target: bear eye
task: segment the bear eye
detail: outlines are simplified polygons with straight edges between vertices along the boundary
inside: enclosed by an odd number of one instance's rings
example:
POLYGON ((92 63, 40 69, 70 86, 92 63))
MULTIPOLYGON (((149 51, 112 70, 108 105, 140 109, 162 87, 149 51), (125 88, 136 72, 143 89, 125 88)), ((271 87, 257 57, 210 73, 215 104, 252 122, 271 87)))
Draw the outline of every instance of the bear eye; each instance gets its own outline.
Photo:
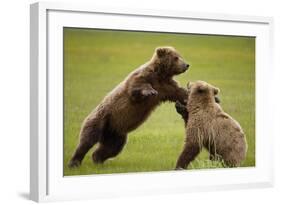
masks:
POLYGON ((205 88, 203 87, 198 87, 197 91, 200 95, 201 94, 205 92, 205 88))
POLYGON ((176 56, 177 57, 174 57, 175 62, 176 61, 180 58, 176 56))

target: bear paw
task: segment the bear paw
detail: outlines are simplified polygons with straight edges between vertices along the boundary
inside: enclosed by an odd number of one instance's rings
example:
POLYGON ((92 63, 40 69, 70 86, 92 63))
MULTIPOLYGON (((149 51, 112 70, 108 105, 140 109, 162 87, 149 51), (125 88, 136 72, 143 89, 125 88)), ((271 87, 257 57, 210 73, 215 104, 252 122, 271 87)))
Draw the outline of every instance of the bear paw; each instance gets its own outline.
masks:
POLYGON ((176 167, 175 169, 176 171, 180 171, 185 170, 184 168, 180 167, 176 167))
POLYGON ((81 161, 77 160, 71 160, 68 165, 69 168, 75 168, 80 166, 81 165, 81 161))
POLYGON ((158 92, 156 90, 152 89, 150 90, 142 90, 142 95, 145 96, 154 96, 158 94, 158 92))
POLYGON ((175 103, 175 105, 176 111, 180 114, 185 114, 187 111, 185 106, 178 101, 175 103))

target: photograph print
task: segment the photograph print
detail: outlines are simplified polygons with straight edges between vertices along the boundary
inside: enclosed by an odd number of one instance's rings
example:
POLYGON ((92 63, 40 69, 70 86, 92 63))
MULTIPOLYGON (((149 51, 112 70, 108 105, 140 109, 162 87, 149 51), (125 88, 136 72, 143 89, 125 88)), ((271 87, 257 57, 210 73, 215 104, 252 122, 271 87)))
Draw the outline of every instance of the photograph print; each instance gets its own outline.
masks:
POLYGON ((255 37, 244 36, 211 35, 180 33, 166 33, 154 32, 77 28, 63 27, 63 136, 64 176, 164 171, 173 171, 201 169, 224 169, 255 166, 255 37))

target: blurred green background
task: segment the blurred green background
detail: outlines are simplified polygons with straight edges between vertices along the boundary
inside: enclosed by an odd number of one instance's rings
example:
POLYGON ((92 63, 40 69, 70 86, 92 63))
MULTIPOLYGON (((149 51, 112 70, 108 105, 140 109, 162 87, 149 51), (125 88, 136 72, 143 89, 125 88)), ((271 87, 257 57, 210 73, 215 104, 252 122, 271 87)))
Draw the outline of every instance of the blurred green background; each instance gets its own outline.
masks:
MULTIPOLYGON (((123 80, 130 72, 150 59, 156 47, 163 46, 174 46, 191 66, 188 72, 176 77, 182 87, 189 81, 201 80, 206 81, 220 88, 220 98, 223 109, 237 120, 241 125, 247 137, 248 147, 247 157, 241 166, 255 166, 255 38, 249 37, 179 34, 103 30, 87 29, 64 28, 64 165, 64 175, 76 175, 110 173, 119 173, 149 171, 160 171, 173 170, 184 143, 184 124, 181 118, 176 112, 173 103, 165 103, 158 107, 144 124, 128 135, 128 141, 123 151, 115 158, 100 165, 92 164, 91 155, 94 148, 87 153, 80 168, 68 169, 67 164, 79 140, 78 136, 81 124, 85 117, 97 106, 104 96, 123 80)), ((224 167, 222 163, 208 160, 208 153, 204 151, 190 164, 189 169, 210 168, 224 167)))

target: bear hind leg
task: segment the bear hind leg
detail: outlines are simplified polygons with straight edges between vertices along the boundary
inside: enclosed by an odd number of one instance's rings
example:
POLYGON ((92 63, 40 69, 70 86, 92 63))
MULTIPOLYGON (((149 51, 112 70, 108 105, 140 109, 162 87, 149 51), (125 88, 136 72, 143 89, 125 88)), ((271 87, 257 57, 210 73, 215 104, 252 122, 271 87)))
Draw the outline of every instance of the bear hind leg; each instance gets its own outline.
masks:
POLYGON ((199 147, 198 143, 189 142, 193 140, 187 140, 183 150, 179 157, 177 161, 176 168, 177 169, 186 169, 191 161, 193 161, 197 155, 198 155, 200 151, 200 147, 199 147))
POLYGON ((98 148, 94 151, 92 155, 92 159, 94 163, 102 163, 108 159, 117 156, 122 150, 127 140, 127 136, 125 135, 120 135, 116 134, 116 135, 107 136, 107 138, 100 142, 98 148))
POLYGON ((209 154, 209 160, 214 161, 221 161, 222 159, 222 157, 217 153, 216 146, 214 142, 210 142, 210 140, 208 140, 204 145, 204 147, 208 150, 209 154))
POLYGON ((97 127, 94 126, 89 124, 86 124, 82 129, 81 133, 80 134, 80 141, 70 161, 69 162, 68 166, 71 168, 80 166, 82 161, 86 154, 102 137, 102 130, 97 127))

